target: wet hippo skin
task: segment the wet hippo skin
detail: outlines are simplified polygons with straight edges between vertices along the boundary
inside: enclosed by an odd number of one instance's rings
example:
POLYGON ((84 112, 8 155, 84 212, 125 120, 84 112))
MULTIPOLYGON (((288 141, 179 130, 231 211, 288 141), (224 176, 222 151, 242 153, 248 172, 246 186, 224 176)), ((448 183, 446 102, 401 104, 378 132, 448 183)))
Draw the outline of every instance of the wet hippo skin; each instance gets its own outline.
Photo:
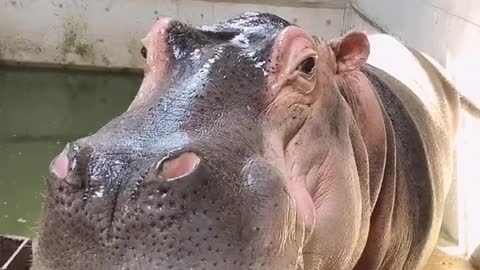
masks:
POLYGON ((142 54, 146 59, 144 80, 136 97, 126 111, 92 135, 70 143, 51 163, 44 209, 33 265, 38 270, 189 269, 267 270, 274 269, 420 269, 431 252, 437 239, 452 172, 454 139, 458 123, 459 96, 435 61, 390 37, 383 35, 366 36, 363 32, 351 32, 334 40, 324 41, 272 14, 246 13, 217 24, 195 28, 169 18, 159 19, 143 40, 142 54))

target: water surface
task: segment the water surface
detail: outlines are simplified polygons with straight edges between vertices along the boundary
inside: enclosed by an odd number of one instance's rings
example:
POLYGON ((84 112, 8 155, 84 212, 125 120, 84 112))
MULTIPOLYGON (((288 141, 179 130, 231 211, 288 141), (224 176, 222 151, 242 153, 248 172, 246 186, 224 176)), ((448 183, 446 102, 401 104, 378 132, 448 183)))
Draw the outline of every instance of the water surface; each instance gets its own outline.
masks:
POLYGON ((44 179, 48 173, 48 166, 53 157, 59 153, 68 142, 87 135, 95 131, 111 119, 124 111, 134 96, 142 78, 137 75, 57 71, 49 70, 0 68, 0 234, 12 234, 34 237, 42 205, 42 196, 45 186, 44 179))

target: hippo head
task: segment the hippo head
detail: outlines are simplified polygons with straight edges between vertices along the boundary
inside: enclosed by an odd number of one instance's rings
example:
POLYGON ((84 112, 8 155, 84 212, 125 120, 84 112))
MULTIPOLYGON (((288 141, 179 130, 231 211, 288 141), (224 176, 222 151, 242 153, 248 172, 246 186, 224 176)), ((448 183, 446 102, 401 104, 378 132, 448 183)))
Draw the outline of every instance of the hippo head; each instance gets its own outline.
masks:
POLYGON ((127 110, 92 135, 70 143, 51 163, 44 210, 34 262, 35 269, 59 270, 118 269, 316 269, 332 260, 342 260, 346 266, 357 260, 366 241, 363 233, 368 225, 368 198, 363 187, 368 186, 365 174, 356 164, 366 162, 350 107, 343 97, 339 87, 339 75, 361 67, 368 54, 368 42, 365 34, 353 32, 330 42, 324 42, 282 19, 271 14, 247 13, 214 25, 195 28, 171 19, 160 19, 143 40, 142 54, 146 60, 143 82, 136 97, 127 110))

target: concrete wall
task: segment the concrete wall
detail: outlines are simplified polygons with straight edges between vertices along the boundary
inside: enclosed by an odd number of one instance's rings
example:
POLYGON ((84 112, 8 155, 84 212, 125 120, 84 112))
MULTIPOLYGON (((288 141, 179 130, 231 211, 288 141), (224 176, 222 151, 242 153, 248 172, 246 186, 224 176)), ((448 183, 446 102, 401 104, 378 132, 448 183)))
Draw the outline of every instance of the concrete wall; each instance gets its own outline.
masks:
MULTIPOLYGON (((352 0, 352 6, 386 32, 393 34, 409 45, 422 51, 436 58, 447 70, 462 93, 480 104, 480 75, 478 67, 480 60, 480 1, 476 0, 426 0, 422 1, 414 0, 352 0)), ((480 122, 465 113, 458 142, 458 157, 457 180, 451 192, 447 206, 444 229, 457 243, 458 252, 472 253, 476 246, 480 245, 480 212, 478 208, 480 204, 480 182, 478 178, 478 155, 480 151, 480 145, 477 141, 480 133, 480 122)), ((363 20, 359 16, 353 15, 354 20, 363 20)))
POLYGON ((194 25, 210 24, 246 11, 263 11, 272 12, 300 25, 309 31, 325 38, 330 38, 340 34, 345 26, 344 19, 346 0, 244 0, 240 1, 228 0, 223 1, 167 0, 156 1, 152 0, 135 1, 127 0, 0 0, 0 59, 18 61, 65 64, 88 65, 107 67, 118 67, 141 68, 144 64, 139 52, 141 46, 140 39, 143 38, 157 19, 164 16, 172 17, 194 25))
POLYGON ((375 0, 353 0, 353 5, 357 8, 366 16, 377 24, 387 32, 395 35, 408 44, 431 55, 447 68, 463 91, 467 91, 469 95, 480 98, 480 92, 476 89, 480 82, 480 76, 476 76, 477 72, 475 67, 480 63, 480 26, 480 0, 465 0, 461 1, 447 0, 427 0, 423 1, 411 0, 385 0, 381 1, 375 0))

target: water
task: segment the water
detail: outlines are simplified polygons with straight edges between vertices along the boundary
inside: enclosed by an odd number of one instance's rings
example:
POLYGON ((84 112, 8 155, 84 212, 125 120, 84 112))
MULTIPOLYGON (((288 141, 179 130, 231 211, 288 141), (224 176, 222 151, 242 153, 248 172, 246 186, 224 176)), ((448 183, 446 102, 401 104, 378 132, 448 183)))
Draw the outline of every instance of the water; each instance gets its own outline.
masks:
POLYGON ((48 173, 48 164, 64 147, 66 143, 94 132, 115 116, 123 112, 135 95, 142 78, 137 75, 88 73, 84 72, 76 73, 50 70, 0 69, 0 234, 13 234, 34 237, 42 205, 42 198, 45 186, 44 179, 48 173))

